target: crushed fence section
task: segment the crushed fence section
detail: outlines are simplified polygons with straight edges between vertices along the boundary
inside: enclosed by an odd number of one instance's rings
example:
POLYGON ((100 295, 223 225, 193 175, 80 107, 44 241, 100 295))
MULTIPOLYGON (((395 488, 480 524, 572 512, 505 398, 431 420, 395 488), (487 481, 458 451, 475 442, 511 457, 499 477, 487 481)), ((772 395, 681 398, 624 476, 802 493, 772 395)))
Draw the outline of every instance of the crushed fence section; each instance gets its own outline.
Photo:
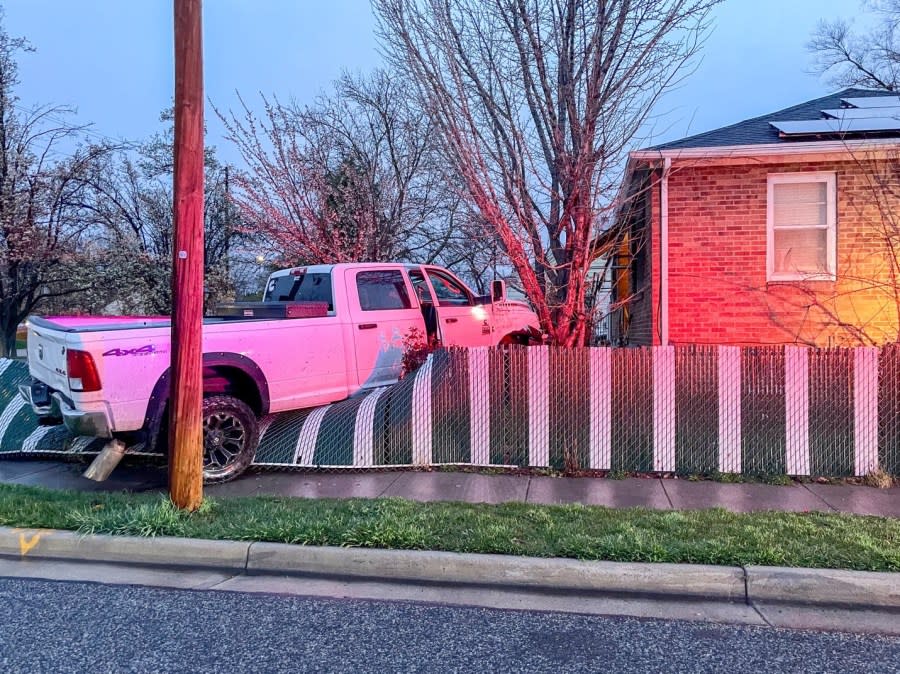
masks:
POLYGON ((61 425, 40 425, 29 406, 20 395, 18 385, 30 382, 27 364, 22 361, 7 359, 0 359, 0 456, 77 454, 99 452, 107 441, 86 437, 74 437, 61 425))
MULTIPOLYGON (((350 469, 441 465, 506 466, 584 470, 705 474, 852 476, 879 470, 900 475, 900 346, 879 348, 812 349, 794 346, 774 347, 694 346, 639 348, 602 348, 508 347, 439 350, 421 368, 393 386, 365 391, 347 400, 314 409, 274 415, 262 420, 256 465, 350 469)), ((69 437, 61 426, 40 426, 18 396, 16 385, 27 380, 27 368, 20 362, 0 361, 0 453, 61 453, 99 450, 103 441, 69 437)))

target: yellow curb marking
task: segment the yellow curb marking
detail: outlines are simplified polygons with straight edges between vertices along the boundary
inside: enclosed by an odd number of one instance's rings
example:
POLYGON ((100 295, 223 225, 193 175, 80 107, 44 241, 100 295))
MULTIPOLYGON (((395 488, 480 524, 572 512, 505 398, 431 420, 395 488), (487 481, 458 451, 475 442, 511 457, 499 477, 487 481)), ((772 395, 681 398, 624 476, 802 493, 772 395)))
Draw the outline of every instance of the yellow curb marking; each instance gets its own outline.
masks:
POLYGON ((26 535, 21 532, 19 539, 21 555, 25 555, 38 544, 41 534, 39 533, 34 534, 30 540, 26 540, 26 535))
POLYGON ((27 538, 25 532, 19 529, 13 529, 13 533, 19 533, 20 555, 25 556, 39 543, 40 539, 44 532, 40 531, 35 532, 30 538, 27 538))

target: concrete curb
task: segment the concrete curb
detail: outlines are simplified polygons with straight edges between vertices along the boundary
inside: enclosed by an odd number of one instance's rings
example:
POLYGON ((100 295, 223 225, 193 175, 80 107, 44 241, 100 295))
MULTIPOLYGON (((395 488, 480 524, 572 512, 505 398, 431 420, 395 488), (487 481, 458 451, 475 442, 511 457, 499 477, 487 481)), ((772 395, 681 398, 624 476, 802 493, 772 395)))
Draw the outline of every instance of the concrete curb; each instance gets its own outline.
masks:
POLYGON ((756 602, 900 611, 900 574, 835 570, 672 564, 603 562, 441 552, 327 547, 160 537, 154 538, 76 534, 68 531, 0 528, 0 557, 73 562, 114 563, 136 566, 225 571, 240 575, 299 576, 472 587, 585 595, 698 600, 752 604, 756 602))
POLYGON ((68 531, 39 529, 24 529, 0 527, 0 557, 82 562, 104 562, 146 566, 163 566, 171 568, 192 568, 239 572, 245 572, 250 543, 166 537, 147 538, 139 537, 95 535, 82 535, 68 531))
POLYGON ((247 569, 250 574, 328 575, 353 578, 377 578, 385 580, 458 585, 474 585, 535 590, 626 595, 674 596, 741 602, 744 598, 744 572, 738 567, 637 563, 593 562, 555 558, 533 558, 513 556, 440 552, 300 546, 254 542, 251 546, 247 569))
POLYGON ((821 605, 841 607, 863 607, 875 609, 900 609, 900 573, 851 571, 845 570, 747 566, 746 570, 748 599, 752 602, 821 605))

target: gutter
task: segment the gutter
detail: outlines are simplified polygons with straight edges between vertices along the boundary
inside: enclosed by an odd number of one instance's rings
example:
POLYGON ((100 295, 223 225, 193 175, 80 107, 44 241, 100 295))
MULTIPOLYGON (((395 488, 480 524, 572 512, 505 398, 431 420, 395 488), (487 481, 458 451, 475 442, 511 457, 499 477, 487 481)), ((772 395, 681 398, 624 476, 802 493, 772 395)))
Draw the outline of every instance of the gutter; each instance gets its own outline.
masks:
POLYGON ((900 148, 900 143, 897 138, 885 138, 880 139, 821 141, 815 142, 790 142, 744 145, 648 150, 633 150, 628 156, 633 160, 647 160, 672 159, 746 157, 774 155, 794 155, 816 153, 866 151, 900 148))
POLYGON ((668 194, 668 183, 672 160, 670 157, 664 157, 661 185, 660 248, 660 337, 662 346, 669 346, 669 299, 668 258, 669 246, 668 217, 669 213, 668 194))

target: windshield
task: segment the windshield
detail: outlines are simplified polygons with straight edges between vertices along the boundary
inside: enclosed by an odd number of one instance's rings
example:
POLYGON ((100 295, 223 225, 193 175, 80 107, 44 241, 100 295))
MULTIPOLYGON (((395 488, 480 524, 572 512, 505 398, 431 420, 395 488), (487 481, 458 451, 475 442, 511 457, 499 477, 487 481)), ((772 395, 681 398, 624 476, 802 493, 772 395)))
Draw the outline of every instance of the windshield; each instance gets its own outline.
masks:
POLYGON ((329 273, 304 273, 299 275, 289 274, 271 277, 267 285, 263 301, 270 302, 310 301, 327 303, 329 311, 333 310, 331 280, 329 273))

